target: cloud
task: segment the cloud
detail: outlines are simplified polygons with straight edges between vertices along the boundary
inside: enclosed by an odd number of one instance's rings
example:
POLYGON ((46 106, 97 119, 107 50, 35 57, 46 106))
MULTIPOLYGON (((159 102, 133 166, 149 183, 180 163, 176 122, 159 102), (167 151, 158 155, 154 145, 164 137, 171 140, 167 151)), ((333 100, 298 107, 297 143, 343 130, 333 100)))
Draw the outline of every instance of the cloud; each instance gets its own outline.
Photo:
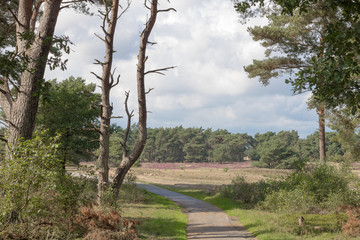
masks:
MULTIPOLYGON (((302 137, 315 131, 317 127, 315 111, 307 111, 306 100, 308 95, 292 96, 291 87, 285 84, 283 78, 271 80, 270 86, 262 87, 257 79, 249 79, 242 67, 252 63, 252 59, 260 59, 264 57, 264 50, 259 43, 253 41, 246 30, 249 25, 266 24, 266 19, 255 19, 246 26, 239 23, 237 15, 230 1, 216 0, 174 0, 170 2, 160 1, 160 8, 165 9, 173 6, 178 12, 171 11, 159 14, 150 39, 157 44, 148 48, 147 70, 173 66, 178 67, 167 72, 165 76, 155 74, 147 76, 146 87, 155 89, 148 95, 149 127, 172 127, 181 125, 185 127, 225 128, 233 132, 247 132, 251 134, 258 132, 289 130, 298 130, 302 137)), ((84 77, 89 82, 100 83, 90 72, 101 73, 101 67, 92 64, 95 58, 103 59, 104 47, 101 41, 94 36, 95 32, 101 35, 101 21, 97 16, 90 17, 67 11, 60 15, 56 34, 68 35, 75 44, 69 59, 67 72, 56 71, 47 73, 47 78, 63 79, 71 75, 84 77)), ((133 1, 132 7, 118 22, 115 43, 114 67, 116 67, 116 73, 121 75, 120 84, 112 90, 112 101, 115 107, 114 115, 123 115, 124 91, 131 91, 129 106, 136 111, 137 104, 136 95, 136 68, 139 38, 148 13, 142 6, 142 1, 133 1)), ((125 119, 117 121, 121 125, 125 124, 125 119)))

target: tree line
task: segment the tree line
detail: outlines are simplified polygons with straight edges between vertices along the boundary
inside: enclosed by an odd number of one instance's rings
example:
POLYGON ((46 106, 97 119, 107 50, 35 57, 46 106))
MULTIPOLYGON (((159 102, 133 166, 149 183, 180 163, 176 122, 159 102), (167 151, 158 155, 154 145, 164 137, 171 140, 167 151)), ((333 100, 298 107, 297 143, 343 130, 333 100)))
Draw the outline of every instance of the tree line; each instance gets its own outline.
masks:
MULTIPOLYGON (((319 133, 317 131, 309 135, 305 138, 301 139, 296 131, 287 131, 258 133, 253 136, 243 133, 231 133, 224 129, 213 130, 210 128, 206 129, 200 128, 186 128, 180 126, 172 128, 149 128, 147 143, 140 158, 140 162, 159 162, 163 163, 170 162, 239 162, 249 160, 253 160, 254 165, 259 167, 291 169, 301 167, 304 163, 316 161, 320 158, 318 137, 319 133)), ((336 132, 329 132, 327 135, 326 148, 329 161, 346 161, 350 159, 351 149, 347 148, 342 142, 341 135, 336 132)), ((123 128, 113 125, 113 130, 110 136, 110 163, 117 164, 122 154, 121 143, 125 132, 123 128)), ((134 137, 136 140, 136 125, 134 124, 131 129, 134 137)), ((132 144, 132 138, 130 139, 130 148, 132 144)), ((356 141, 360 141, 359 135, 356 141)))
MULTIPOLYGON (((180 126, 171 128, 148 128, 147 141, 139 161, 146 162, 239 162, 250 158, 256 166, 272 168, 295 168, 308 161, 315 161, 320 159, 318 133, 314 132, 302 140, 296 131, 287 131, 258 133, 253 136, 246 133, 231 133, 227 130, 223 129, 185 128, 180 126)), ((47 138, 55 137, 60 134, 58 140, 61 145, 60 150, 63 164, 70 163, 76 164, 82 161, 95 161, 99 151, 98 134, 96 130, 101 103, 100 94, 95 93, 96 84, 86 84, 84 79, 71 77, 62 81, 53 80, 48 82, 46 94, 41 95, 36 122, 36 130, 43 133, 47 138)), ((327 161, 356 161, 360 155, 360 137, 357 132, 359 119, 348 111, 348 115, 328 111, 326 115, 328 120, 328 124, 334 131, 326 135, 327 161)), ((138 124, 132 124, 128 133, 126 128, 113 124, 109 127, 110 137, 109 161, 114 166, 118 165, 122 158, 124 150, 128 151, 133 148, 138 138, 138 124), (128 135, 126 148, 124 144, 125 134, 128 135)))

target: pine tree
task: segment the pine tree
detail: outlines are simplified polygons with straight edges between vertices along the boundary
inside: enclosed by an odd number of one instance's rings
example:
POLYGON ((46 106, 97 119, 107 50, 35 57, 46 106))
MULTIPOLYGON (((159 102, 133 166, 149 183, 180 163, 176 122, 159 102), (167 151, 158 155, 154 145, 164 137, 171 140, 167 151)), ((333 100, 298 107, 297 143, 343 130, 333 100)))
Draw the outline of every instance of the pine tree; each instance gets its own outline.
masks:
MULTIPOLYGON (((257 26, 247 29, 250 33, 255 41, 261 41, 262 46, 266 48, 265 54, 266 58, 263 60, 253 60, 253 64, 245 67, 245 70, 251 78, 255 77, 259 77, 260 81, 265 85, 269 84, 269 79, 277 77, 283 74, 292 75, 301 70, 306 69, 312 66, 312 58, 323 55, 326 48, 324 41, 325 31, 325 26, 336 21, 334 10, 327 8, 324 3, 318 3, 305 13, 300 14, 297 11, 293 16, 285 15, 279 15, 277 11, 267 16, 269 24, 263 27, 257 26)), ((321 103, 317 103, 317 110, 319 117, 319 145, 320 159, 324 161, 326 156, 325 147, 325 132, 324 105, 321 103)), ((288 78, 286 82, 291 81, 288 78)))

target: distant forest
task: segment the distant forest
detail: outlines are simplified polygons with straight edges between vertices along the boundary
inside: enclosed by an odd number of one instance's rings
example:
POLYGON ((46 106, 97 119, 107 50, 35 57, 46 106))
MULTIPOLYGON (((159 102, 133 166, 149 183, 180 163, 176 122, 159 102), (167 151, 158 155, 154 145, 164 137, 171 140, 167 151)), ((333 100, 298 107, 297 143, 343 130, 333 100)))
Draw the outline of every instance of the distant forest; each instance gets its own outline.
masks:
MULTIPOLYGON (((261 167, 274 168, 285 168, 287 169, 296 168, 308 161, 315 161, 319 159, 319 149, 318 132, 315 132, 304 139, 300 139, 297 131, 281 131, 277 133, 269 131, 263 134, 258 133, 253 136, 243 133, 233 134, 226 130, 220 129, 216 130, 199 128, 184 128, 181 126, 173 128, 149 128, 147 142, 144 150, 140 158, 140 162, 236 162, 248 160, 253 160, 254 165, 261 167)), ((327 160, 332 161, 346 161, 347 151, 338 139, 336 132, 328 132, 326 136, 327 160)), ((110 161, 113 165, 119 163, 122 155, 122 143, 125 130, 118 126, 113 125, 110 140, 110 161)), ((137 137, 137 125, 132 125, 129 143, 129 150, 132 147, 137 137)))

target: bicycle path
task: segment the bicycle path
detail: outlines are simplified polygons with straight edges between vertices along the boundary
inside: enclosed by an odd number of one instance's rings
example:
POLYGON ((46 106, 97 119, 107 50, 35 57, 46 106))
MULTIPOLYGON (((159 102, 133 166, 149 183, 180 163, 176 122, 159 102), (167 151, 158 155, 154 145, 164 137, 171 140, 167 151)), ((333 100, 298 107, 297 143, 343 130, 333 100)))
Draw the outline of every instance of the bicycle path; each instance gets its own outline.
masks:
POLYGON ((199 200, 185 195, 148 184, 138 183, 138 187, 167 198, 174 202, 181 207, 182 207, 185 213, 188 217, 187 235, 187 239, 216 240, 256 240, 256 238, 249 233, 237 220, 231 218, 223 211, 217 207, 204 201, 199 200))

